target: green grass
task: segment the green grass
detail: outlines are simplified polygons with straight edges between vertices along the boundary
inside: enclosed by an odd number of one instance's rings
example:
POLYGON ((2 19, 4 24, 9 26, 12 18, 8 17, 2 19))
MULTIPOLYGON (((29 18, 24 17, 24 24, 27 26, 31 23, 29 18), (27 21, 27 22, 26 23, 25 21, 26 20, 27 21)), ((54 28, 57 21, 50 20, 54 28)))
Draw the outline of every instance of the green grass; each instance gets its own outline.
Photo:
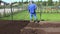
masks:
MULTIPOLYGON (((42 19, 46 21, 60 21, 60 14, 58 13, 42 13, 41 19, 42 19)), ((13 15, 13 20, 30 20, 29 16, 29 12, 27 11, 23 11, 21 12, 20 12, 16 14, 13 15)), ((2 20, 12 20, 12 17, 10 16, 8 17, 0 18, 2 20)), ((37 19, 40 20, 40 13, 37 13, 37 19)))
POLYGON ((47 21, 60 21, 60 15, 59 17, 60 14, 59 13, 56 13, 52 14, 42 14, 42 19, 46 20, 47 21))

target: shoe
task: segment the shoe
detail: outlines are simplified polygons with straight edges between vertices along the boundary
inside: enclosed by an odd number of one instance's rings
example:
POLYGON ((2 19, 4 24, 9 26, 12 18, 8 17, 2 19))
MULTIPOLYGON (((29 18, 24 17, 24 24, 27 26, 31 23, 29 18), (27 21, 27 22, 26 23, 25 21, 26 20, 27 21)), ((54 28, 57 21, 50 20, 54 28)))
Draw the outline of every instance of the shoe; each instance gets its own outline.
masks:
POLYGON ((35 22, 31 20, 30 20, 30 22, 35 22))
POLYGON ((38 23, 36 20, 35 23, 38 23))
POLYGON ((39 23, 36 19, 34 22, 35 23, 39 23))

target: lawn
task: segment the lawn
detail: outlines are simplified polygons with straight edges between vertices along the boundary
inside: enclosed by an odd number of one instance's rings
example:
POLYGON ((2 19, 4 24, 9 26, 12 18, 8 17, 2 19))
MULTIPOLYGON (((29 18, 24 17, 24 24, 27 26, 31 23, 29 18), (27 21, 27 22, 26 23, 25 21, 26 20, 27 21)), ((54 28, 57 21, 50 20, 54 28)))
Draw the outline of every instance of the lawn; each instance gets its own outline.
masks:
MULTIPOLYGON (((41 19, 47 21, 60 21, 60 13, 42 13, 41 19)), ((29 16, 29 12, 27 11, 24 11, 17 13, 13 15, 13 20, 30 20, 29 16)), ((7 16, 9 17, 0 18, 2 20, 12 20, 12 16, 7 16)), ((37 19, 40 20, 40 13, 37 12, 37 19)))

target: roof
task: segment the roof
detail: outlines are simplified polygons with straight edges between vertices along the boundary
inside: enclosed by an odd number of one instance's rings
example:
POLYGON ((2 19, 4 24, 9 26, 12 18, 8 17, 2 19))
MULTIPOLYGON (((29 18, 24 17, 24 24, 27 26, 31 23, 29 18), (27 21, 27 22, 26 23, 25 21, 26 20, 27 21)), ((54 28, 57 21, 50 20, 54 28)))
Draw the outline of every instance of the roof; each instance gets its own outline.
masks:
POLYGON ((9 3, 3 2, 5 1, 0 1, 0 3, 4 3, 7 4, 9 3))

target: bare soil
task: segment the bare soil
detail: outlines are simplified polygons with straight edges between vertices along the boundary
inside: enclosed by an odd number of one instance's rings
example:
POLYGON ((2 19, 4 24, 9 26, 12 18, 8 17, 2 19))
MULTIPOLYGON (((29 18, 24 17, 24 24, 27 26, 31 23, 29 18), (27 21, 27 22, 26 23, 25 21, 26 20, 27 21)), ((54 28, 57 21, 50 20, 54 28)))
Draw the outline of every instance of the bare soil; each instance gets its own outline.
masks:
POLYGON ((5 21, 0 20, 0 34, 60 34, 60 22, 52 22, 46 21, 42 21, 39 23, 30 22, 26 20, 25 20, 21 21, 23 20, 17 21, 16 20, 14 21, 10 20, 12 21, 3 20, 5 21))

